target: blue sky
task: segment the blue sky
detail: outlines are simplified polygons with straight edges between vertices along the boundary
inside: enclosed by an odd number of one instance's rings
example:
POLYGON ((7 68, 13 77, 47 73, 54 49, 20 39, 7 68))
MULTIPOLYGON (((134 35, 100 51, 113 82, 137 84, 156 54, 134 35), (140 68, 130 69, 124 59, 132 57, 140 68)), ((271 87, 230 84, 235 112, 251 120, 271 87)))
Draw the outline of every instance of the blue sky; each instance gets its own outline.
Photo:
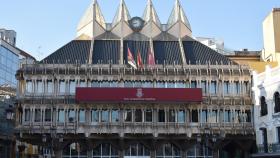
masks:
MULTIPOLYGON (((88 6, 92 0, 2 0, 0 10, 0 28, 12 29, 17 32, 17 46, 33 55, 38 59, 42 59, 68 42, 75 38, 77 24, 88 6)), ((263 48, 262 23, 264 19, 272 9, 274 7, 280 7, 280 0, 180 0, 191 24, 194 36, 213 37, 224 40, 226 47, 234 50, 238 50, 244 48, 249 48, 249 50, 259 50, 263 48)), ((156 9, 162 23, 166 23, 173 6, 175 0, 153 0, 156 9)), ((98 0, 107 22, 111 22, 118 6, 119 0, 98 0)), ((146 4, 146 0, 125 0, 130 12, 131 16, 142 16, 146 4)))

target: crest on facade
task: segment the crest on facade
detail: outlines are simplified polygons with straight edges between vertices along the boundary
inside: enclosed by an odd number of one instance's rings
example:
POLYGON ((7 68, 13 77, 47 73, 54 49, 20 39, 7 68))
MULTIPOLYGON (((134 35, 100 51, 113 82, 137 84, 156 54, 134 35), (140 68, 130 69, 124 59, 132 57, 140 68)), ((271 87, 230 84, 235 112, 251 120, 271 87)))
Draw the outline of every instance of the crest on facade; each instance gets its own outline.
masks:
POLYGON ((138 98, 142 98, 144 95, 143 91, 140 87, 138 90, 137 88, 137 91, 136 95, 138 98))

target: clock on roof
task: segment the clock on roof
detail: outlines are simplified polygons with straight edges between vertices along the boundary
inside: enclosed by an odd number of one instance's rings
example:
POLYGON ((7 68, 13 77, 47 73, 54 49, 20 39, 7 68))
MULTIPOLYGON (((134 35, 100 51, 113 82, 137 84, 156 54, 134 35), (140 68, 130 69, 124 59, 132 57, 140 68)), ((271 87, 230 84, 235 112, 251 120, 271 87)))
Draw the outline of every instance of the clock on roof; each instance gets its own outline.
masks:
POLYGON ((144 25, 144 20, 143 20, 139 17, 134 17, 130 20, 129 21, 130 26, 133 31, 137 31, 137 32, 141 30, 142 30, 142 29, 144 25))

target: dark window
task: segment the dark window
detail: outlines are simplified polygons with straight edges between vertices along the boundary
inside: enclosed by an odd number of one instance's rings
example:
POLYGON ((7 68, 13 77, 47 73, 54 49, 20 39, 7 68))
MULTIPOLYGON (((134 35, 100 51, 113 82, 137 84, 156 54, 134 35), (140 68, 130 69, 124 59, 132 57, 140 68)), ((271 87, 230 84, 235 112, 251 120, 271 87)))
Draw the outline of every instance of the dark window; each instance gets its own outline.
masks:
POLYGON ((264 150, 267 154, 268 150, 268 146, 267 137, 267 132, 266 128, 262 128, 260 129, 262 133, 262 140, 263 142, 262 143, 264 147, 264 150))
POLYGON ((192 122, 198 122, 198 111, 196 110, 192 110, 192 122))
POLYGON ((40 122, 41 120, 41 110, 40 109, 36 109, 35 112, 35 122, 40 122))
POLYGON ((124 118, 125 122, 132 122, 132 110, 128 110, 130 109, 126 110, 125 109, 124 118))
POLYGON ((159 110, 158 113, 158 122, 165 122, 165 111, 163 110, 159 110))
POLYGON ((279 92, 276 92, 274 95, 274 101, 275 105, 274 109, 275 113, 276 113, 280 112, 280 99, 279 92))
POLYGON ((169 117, 169 122, 175 122, 176 121, 176 117, 175 110, 169 110, 169 114, 168 119, 169 117))
POLYGON ((46 109, 45 112, 45 122, 50 122, 51 120, 51 109, 46 109))
POLYGON ((191 88, 197 88, 197 82, 195 81, 191 81, 191 88))
POLYGON ((201 86, 203 94, 206 94, 207 90, 207 82, 205 81, 201 81, 201 86))
POLYGON ((260 112, 261 116, 263 116, 267 115, 268 111, 267 113, 267 107, 266 100, 264 96, 262 96, 261 99, 261 114, 260 112))
POLYGON ((152 122, 153 120, 153 115, 152 110, 146 110, 145 113, 145 122, 152 122))
POLYGON ((246 121, 247 122, 251 122, 251 111, 249 110, 247 110, 245 111, 246 115, 246 119, 245 117, 246 121))
POLYGON ((135 112, 135 122, 142 122, 142 110, 140 109, 136 109, 135 112))
POLYGON ((278 138, 277 136, 278 144, 280 143, 280 127, 276 127, 277 133, 278 138))

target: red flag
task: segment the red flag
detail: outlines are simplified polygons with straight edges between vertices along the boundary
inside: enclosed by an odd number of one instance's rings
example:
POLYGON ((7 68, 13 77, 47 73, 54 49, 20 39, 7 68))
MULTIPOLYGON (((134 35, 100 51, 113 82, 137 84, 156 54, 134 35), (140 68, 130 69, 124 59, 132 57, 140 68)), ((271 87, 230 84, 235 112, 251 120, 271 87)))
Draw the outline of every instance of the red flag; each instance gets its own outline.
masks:
POLYGON ((137 64, 138 68, 144 69, 143 68, 143 64, 140 52, 138 49, 137 60, 137 64))
POLYGON ((155 59, 153 54, 151 50, 152 49, 149 49, 148 56, 148 65, 150 66, 154 66, 155 64, 155 59))
POLYGON ((137 69, 137 67, 132 53, 131 52, 129 47, 128 46, 128 51, 127 56, 128 54, 127 58, 128 60, 128 64, 131 66, 135 69, 137 69))

